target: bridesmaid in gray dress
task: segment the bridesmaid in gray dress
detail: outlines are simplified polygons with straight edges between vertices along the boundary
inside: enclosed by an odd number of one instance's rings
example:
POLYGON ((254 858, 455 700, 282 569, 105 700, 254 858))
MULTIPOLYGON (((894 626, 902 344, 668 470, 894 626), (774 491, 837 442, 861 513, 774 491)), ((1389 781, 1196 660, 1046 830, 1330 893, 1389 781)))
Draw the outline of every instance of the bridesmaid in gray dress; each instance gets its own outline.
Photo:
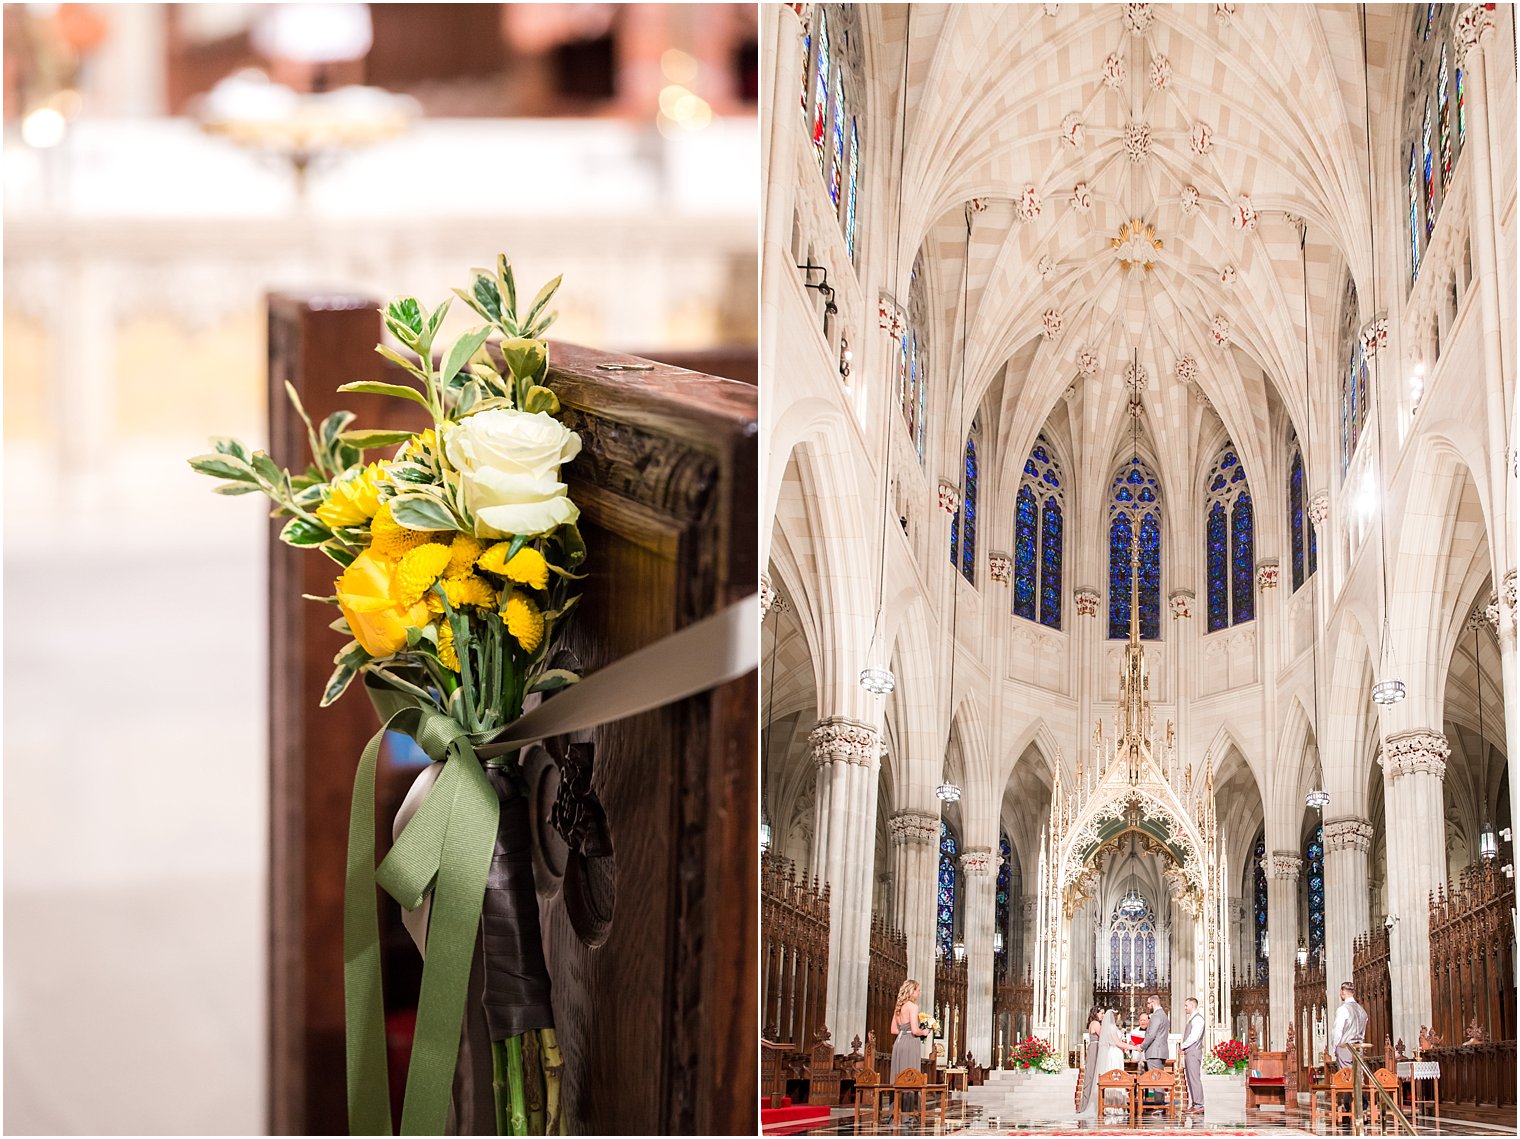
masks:
POLYGON ((916 980, 908 979, 901 986, 897 997, 890 1030, 895 1039, 891 1059, 891 1081, 895 1081, 902 1071, 920 1069, 922 1056, 922 1039, 928 1035, 929 1029, 919 1027, 919 1011, 916 1003, 920 994, 920 985, 916 980))
POLYGON ((1093 1006, 1089 1012, 1087 1030, 1084 1036, 1085 1047, 1084 1066, 1081 1074, 1083 1082, 1078 1108, 1079 1115, 1087 1115, 1093 1104, 1094 1090, 1097 1078, 1096 1063, 1099 1035, 1101 1027, 1101 1013, 1097 1006, 1093 1006))

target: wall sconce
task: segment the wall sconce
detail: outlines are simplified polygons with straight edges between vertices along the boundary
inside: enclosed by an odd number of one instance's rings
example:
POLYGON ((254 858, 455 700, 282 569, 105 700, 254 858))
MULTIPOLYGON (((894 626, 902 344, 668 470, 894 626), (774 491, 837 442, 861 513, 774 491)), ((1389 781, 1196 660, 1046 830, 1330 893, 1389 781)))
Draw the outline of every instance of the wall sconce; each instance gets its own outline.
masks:
POLYGON ((954 942, 953 953, 955 962, 959 964, 965 961, 966 957, 966 948, 963 941, 958 940, 954 942))
POLYGON ((824 266, 815 265, 810 262, 797 267, 805 272, 805 288, 817 288, 825 300, 825 315, 836 315, 839 311, 833 300, 835 290, 827 283, 827 270, 824 266), (819 283, 812 283, 806 280, 806 275, 816 270, 821 273, 822 277, 819 283))
POLYGON ((851 373, 851 366, 853 359, 853 353, 850 348, 846 337, 842 335, 839 366, 839 372, 842 380, 847 382, 851 373))
POLYGON ((1309 956, 1309 950, 1306 942, 1301 940, 1296 951, 1296 958, 1298 966, 1302 968, 1307 965, 1309 956))

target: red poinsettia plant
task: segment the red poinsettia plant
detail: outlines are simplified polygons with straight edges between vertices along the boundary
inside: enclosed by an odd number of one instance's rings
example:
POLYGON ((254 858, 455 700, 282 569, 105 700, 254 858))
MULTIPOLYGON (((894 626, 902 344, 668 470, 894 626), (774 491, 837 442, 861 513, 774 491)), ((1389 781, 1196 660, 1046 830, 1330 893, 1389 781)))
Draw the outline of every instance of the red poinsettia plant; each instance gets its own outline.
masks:
POLYGON ((1229 1069, 1233 1071, 1243 1070, 1249 1059, 1249 1054, 1246 1045, 1239 1040, 1231 1039, 1217 1043, 1211 1050, 1213 1057, 1222 1063, 1229 1069))
POLYGON ((1054 1053, 1049 1042, 1041 1038, 1032 1036, 1024 1039, 1015 1046, 1010 1055, 1010 1061, 1014 1066, 1022 1068, 1039 1067, 1046 1058, 1054 1053))

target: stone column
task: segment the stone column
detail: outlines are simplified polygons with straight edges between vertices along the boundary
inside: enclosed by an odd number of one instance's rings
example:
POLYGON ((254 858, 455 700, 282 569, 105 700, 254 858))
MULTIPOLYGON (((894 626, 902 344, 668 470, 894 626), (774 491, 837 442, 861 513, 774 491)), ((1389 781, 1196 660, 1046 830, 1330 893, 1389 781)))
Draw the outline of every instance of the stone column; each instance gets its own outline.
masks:
POLYGON ((1019 918, 1022 924, 1022 956, 1016 960, 1017 975, 1020 979, 1033 974, 1039 933, 1038 928, 1038 897, 1034 895, 1026 895, 1021 898, 1019 918))
POLYGON ((1323 825, 1325 856, 1325 892, 1327 1009, 1335 1009, 1339 1003, 1339 984, 1352 979, 1354 938, 1368 931, 1370 918, 1369 885, 1370 881, 1369 858, 1373 829, 1366 819, 1353 816, 1343 816, 1326 820, 1323 825))
POLYGON ((1293 1017, 1293 985, 1298 933, 1298 887, 1303 861, 1294 851, 1273 851, 1266 861, 1268 897, 1269 992, 1271 1049, 1284 1049, 1287 1028, 1293 1017))
POLYGON ((965 888, 964 937, 967 954, 968 979, 965 1048, 984 1064, 990 1060, 992 1044, 993 983, 994 967, 993 936, 995 924, 996 853, 988 847, 967 848, 960 858, 965 888))
POLYGON ((907 942, 908 976, 919 981, 922 989, 920 1007, 926 1010, 932 1008, 935 964, 935 906, 940 815, 921 811, 905 810, 895 814, 889 819, 894 865, 893 872, 894 914, 907 942))
POLYGON ((1380 762, 1384 770, 1385 816, 1389 825, 1388 864, 1389 915, 1394 919, 1391 941, 1390 984, 1393 997, 1393 1036, 1416 1041, 1420 1025, 1432 1023, 1429 939, 1429 896, 1446 878, 1446 861, 1443 786, 1445 762, 1450 750, 1442 733, 1422 729, 1391 734, 1384 740, 1380 762))
POLYGON ((879 764, 879 747, 875 730, 864 724, 838 716, 820 720, 808 737, 817 767, 817 814, 815 824, 815 868, 830 888, 830 953, 826 1021, 836 1044, 847 1043, 857 1033, 864 1036, 869 960, 869 931, 874 848, 874 813, 879 764))

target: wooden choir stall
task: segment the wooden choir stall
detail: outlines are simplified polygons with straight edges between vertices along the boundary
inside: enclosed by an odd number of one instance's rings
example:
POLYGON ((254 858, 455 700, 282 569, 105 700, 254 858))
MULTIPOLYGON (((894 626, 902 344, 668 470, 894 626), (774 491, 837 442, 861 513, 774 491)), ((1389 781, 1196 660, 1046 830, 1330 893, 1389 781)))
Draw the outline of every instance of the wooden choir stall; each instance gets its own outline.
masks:
MULTIPOLYGON (((723 687, 529 752, 540 906, 565 1072, 563 1089, 571 1133, 753 1133, 757 1126, 756 915, 751 892, 734 886, 757 876, 756 686, 753 674, 723 687), (550 807, 566 794, 595 820, 597 844, 578 834, 556 845, 550 807)), ((588 673, 751 594, 756 582, 756 391, 748 384, 556 343, 548 379, 584 449, 563 471, 591 555, 568 647, 588 673)), ((275 1134, 346 1134, 342 948, 346 823, 355 766, 378 721, 358 684, 327 710, 317 708, 342 637, 328 627, 332 612, 300 595, 330 596, 337 569, 320 556, 275 542, 269 543, 271 800, 269 1126, 275 1134)), ((315 420, 347 407, 366 428, 421 429, 425 412, 402 400, 334 391, 349 380, 404 380, 401 370, 374 353, 382 326, 373 297, 273 296, 268 327, 270 452, 279 464, 305 469, 307 431, 287 400, 284 385, 291 383, 315 420)), ((382 897, 382 959, 394 1097, 409 1047, 408 1008, 415 1006, 420 963, 389 897, 382 897)), ((378 780, 381 856, 389 845, 390 819, 418 769, 405 748, 388 747, 378 780)))
POLYGON ((874 1069, 890 1071, 890 1052, 894 1043, 891 1022, 898 991, 908 976, 906 936, 902 931, 891 928, 883 917, 873 915, 870 943, 866 1024, 876 1040, 882 1042, 886 1048, 872 1058, 874 1069))
POLYGON ((823 1022, 827 985, 830 921, 829 888, 799 877, 793 863, 766 850, 761 857, 761 929, 762 1023, 765 1034, 762 1089, 765 1094, 784 1094, 788 1078, 804 1078, 807 1061, 821 1031, 827 1033, 823 1022))

